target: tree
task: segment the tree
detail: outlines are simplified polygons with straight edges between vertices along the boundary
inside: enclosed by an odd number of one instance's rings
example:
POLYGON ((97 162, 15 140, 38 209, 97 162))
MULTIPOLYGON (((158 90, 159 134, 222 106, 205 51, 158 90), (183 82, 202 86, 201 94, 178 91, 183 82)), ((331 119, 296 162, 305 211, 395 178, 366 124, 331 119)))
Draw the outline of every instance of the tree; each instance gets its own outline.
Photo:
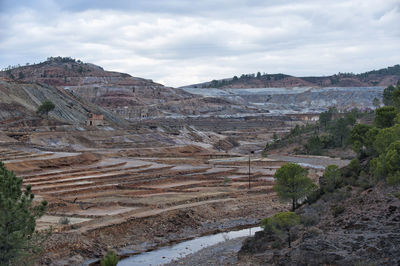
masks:
POLYGON ((395 107, 393 106, 386 106, 376 109, 375 124, 380 128, 385 128, 390 127, 394 125, 394 118, 396 117, 397 113, 397 111, 395 107))
POLYGON ((101 266, 116 266, 118 264, 119 258, 119 257, 114 251, 110 250, 104 257, 101 261, 101 266))
POLYGON ((400 110, 400 86, 398 85, 396 89, 393 91, 392 96, 393 102, 393 106, 395 106, 399 112, 400 110))
POLYGON ((323 144, 320 139, 318 135, 315 135, 308 139, 307 144, 304 145, 304 147, 306 151, 307 154, 316 155, 320 155, 322 154, 323 144))
POLYGON ((320 113, 319 117, 319 121, 321 125, 325 128, 327 127, 328 122, 330 122, 332 118, 332 113, 328 111, 327 111, 320 113))
POLYGON ((296 213, 292 212, 281 212, 283 213, 278 213, 273 216, 272 217, 263 219, 261 223, 261 226, 265 231, 274 233, 281 237, 281 239, 285 232, 287 235, 289 249, 291 246, 291 237, 290 232, 291 228, 299 224, 300 222, 300 218, 296 213))
POLYGON ((395 87, 391 85, 384 89, 383 96, 383 100, 382 100, 385 106, 392 106, 393 104, 393 100, 392 95, 395 88, 395 87))
POLYGON ((375 97, 373 100, 373 105, 375 108, 376 109, 380 107, 380 103, 379 99, 375 97))
POLYGON ((338 166, 334 165, 331 165, 327 166, 324 172, 323 176, 320 180, 320 188, 323 193, 332 192, 337 188, 341 187, 342 181, 341 172, 338 166))
POLYGON ((15 176, 13 172, 9 171, 5 168, 4 164, 0 162, 0 265, 18 265, 23 259, 33 255, 40 250, 40 244, 41 234, 35 233, 36 219, 43 215, 47 204, 44 200, 39 205, 33 206, 34 195, 28 185, 24 191, 21 190, 22 184, 22 179, 15 176))
POLYGON ((293 163, 285 163, 281 168, 277 170, 274 176, 275 182, 274 189, 277 193, 280 199, 285 200, 290 200, 292 203, 292 210, 294 211, 298 206, 299 200, 304 200, 313 193, 313 191, 317 189, 317 186, 313 183, 311 179, 307 177, 308 171, 297 164, 293 163))
POLYGON ((350 132, 350 130, 348 126, 348 121, 344 118, 339 118, 334 124, 330 129, 331 134, 334 136, 334 139, 336 147, 342 147, 346 142, 349 136, 350 132))
POLYGON ((381 130, 376 133, 375 138, 373 145, 375 150, 376 150, 379 155, 385 153, 391 144, 396 141, 400 140, 400 125, 395 125, 395 126, 387 128, 381 130))
POLYGON ((47 100, 45 101, 38 107, 37 112, 40 115, 46 114, 46 115, 48 119, 48 113, 54 109, 55 107, 54 103, 53 103, 50 101, 47 100))
POLYGON ((372 148, 372 143, 373 142, 369 143, 367 137, 367 133, 372 127, 368 125, 362 124, 356 124, 353 128, 350 133, 350 140, 352 144, 353 148, 354 151, 361 157, 365 156, 363 155, 368 155, 368 151, 372 148))

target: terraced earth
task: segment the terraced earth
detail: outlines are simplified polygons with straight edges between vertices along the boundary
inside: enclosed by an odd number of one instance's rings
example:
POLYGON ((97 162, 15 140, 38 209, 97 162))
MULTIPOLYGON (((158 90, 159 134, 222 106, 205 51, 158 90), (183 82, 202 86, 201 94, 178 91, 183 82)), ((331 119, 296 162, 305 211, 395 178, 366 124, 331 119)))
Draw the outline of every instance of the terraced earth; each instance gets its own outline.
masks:
MULTIPOLYGON (((222 123, 210 124, 198 120, 196 127, 183 127, 178 124, 149 129, 145 126, 124 130, 110 128, 96 129, 84 129, 64 126, 55 128, 17 129, 8 128, 3 134, 0 144, 0 160, 23 179, 23 185, 31 184, 37 200, 46 199, 49 203, 47 213, 37 221, 37 230, 43 230, 52 227, 53 233, 47 242, 46 252, 41 260, 41 264, 62 265, 74 265, 100 257, 111 247, 122 253, 139 252, 159 246, 205 234, 255 225, 263 218, 287 207, 277 199, 272 189, 274 172, 286 161, 304 162, 316 181, 326 163, 335 163, 333 158, 278 157, 264 158, 257 154, 251 157, 249 190, 249 165, 248 148, 257 149, 270 137, 273 130, 287 131, 294 122, 272 122, 264 119, 257 121, 247 121, 252 127, 244 128, 240 126, 243 121, 226 120, 225 132, 211 127, 225 128, 222 123), (224 152, 217 149, 222 141, 226 148, 224 152), (272 126, 264 126, 260 121, 272 126)), ((346 163, 336 159, 337 164, 346 163)))

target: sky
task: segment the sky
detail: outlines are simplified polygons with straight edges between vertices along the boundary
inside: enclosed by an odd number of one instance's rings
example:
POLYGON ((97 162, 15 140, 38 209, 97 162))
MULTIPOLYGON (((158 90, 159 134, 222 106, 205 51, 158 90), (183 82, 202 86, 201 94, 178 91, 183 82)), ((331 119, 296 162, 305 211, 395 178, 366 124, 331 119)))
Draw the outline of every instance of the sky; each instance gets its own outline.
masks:
POLYGON ((133 76, 147 78, 169 86, 180 86, 249 73, 282 73, 298 76, 329 75, 340 72, 351 72, 358 73, 400 64, 400 0, 296 0, 138 0, 132 1, 112 0, 0 0, 0 68, 20 64, 41 62, 52 56, 70 57, 101 66, 105 69, 127 73, 133 76))

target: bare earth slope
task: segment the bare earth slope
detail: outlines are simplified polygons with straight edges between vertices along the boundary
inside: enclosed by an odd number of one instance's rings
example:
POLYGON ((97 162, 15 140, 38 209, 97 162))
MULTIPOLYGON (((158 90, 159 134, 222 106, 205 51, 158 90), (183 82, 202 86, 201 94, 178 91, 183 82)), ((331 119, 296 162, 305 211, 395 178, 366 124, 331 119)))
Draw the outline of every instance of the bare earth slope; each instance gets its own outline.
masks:
POLYGON ((122 126, 128 124, 124 119, 104 109, 75 96, 67 91, 46 85, 41 85, 37 83, 25 82, 18 82, 7 79, 0 79, 0 124, 10 126, 19 124, 24 125, 38 125, 38 123, 43 123, 43 119, 36 114, 37 109, 43 101, 49 100, 55 104, 55 109, 49 113, 49 118, 53 120, 53 123, 64 124, 83 124, 87 118, 89 113, 94 113, 103 114, 107 123, 111 125, 117 125, 122 126))

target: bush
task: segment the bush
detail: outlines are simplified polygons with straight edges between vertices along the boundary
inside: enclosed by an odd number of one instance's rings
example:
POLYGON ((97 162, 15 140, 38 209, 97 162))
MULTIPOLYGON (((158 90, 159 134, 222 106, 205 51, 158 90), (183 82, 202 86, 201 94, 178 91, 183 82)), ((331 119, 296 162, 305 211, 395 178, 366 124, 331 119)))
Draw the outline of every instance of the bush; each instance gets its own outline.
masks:
POLYGON ((101 266, 116 266, 118 264, 119 258, 119 257, 114 251, 110 250, 103 258, 101 261, 101 266))
POLYGON ((390 185, 395 185, 400 184, 400 171, 398 171, 396 172, 391 174, 390 173, 386 179, 386 182, 390 185))
POLYGON ((332 210, 334 217, 336 217, 341 214, 345 211, 345 207, 342 205, 334 205, 333 207, 332 205, 332 210))
POLYGON ((307 227, 313 226, 319 223, 319 217, 315 215, 304 215, 300 216, 300 223, 307 227))
POLYGON ((61 217, 59 220, 59 224, 66 225, 67 225, 71 222, 70 221, 68 217, 61 217))
POLYGON ((291 234, 290 229, 299 224, 300 220, 300 218, 296 213, 292 212, 281 212, 283 213, 278 213, 273 216, 272 217, 263 219, 261 223, 261 227, 267 232, 275 233, 278 236, 282 239, 286 237, 287 237, 289 247, 291 247, 291 234))
POLYGON ((338 166, 334 165, 330 165, 328 166, 327 166, 324 172, 323 176, 320 180, 320 188, 323 193, 332 192, 337 188, 341 187, 343 182, 341 175, 341 172, 338 166))

